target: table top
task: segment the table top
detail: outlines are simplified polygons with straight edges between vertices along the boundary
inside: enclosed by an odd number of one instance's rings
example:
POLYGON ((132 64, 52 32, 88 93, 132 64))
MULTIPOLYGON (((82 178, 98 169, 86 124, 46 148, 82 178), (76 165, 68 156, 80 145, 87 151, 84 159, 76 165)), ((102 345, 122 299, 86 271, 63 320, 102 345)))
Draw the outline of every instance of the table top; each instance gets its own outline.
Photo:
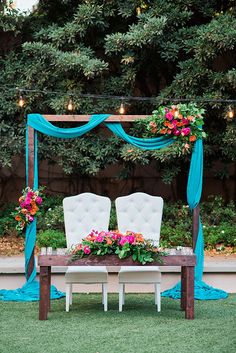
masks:
POLYGON ((55 254, 50 255, 38 255, 38 265, 41 266, 196 266, 196 254, 188 255, 169 255, 160 257, 160 261, 149 263, 143 265, 138 262, 134 262, 131 257, 123 259, 119 259, 117 255, 110 255, 100 256, 90 255, 72 262, 71 259, 71 255, 62 255, 55 254))

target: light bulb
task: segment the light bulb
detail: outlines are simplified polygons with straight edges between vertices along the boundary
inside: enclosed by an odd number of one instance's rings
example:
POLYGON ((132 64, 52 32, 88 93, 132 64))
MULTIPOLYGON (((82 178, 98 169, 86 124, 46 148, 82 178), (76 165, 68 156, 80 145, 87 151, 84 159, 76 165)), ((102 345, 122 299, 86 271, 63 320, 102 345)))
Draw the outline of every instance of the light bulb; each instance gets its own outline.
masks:
POLYGON ((119 110, 120 115, 121 114, 124 114, 125 112, 125 108, 124 103, 121 103, 119 110))
POLYGON ((19 98, 18 103, 19 107, 23 108, 22 107, 26 104, 25 103, 24 99, 22 95, 20 95, 19 98))
POLYGON ((74 107, 72 99, 70 99, 68 103, 67 108, 69 111, 73 111, 74 109, 74 107))
POLYGON ((233 119, 234 117, 234 112, 232 108, 230 107, 228 111, 228 118, 233 119))

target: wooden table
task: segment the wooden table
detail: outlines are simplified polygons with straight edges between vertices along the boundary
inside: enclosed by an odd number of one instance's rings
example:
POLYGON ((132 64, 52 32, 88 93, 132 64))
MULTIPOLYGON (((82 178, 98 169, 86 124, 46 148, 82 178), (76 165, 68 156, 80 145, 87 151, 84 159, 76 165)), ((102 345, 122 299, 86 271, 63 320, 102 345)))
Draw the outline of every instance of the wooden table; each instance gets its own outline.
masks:
MULTIPOLYGON (((95 256, 89 256, 70 263, 70 255, 38 255, 38 264, 40 267, 40 291, 39 314, 39 320, 47 320, 47 316, 50 309, 50 296, 51 274, 51 266, 144 266, 139 263, 135 262, 130 258, 120 260, 117 256, 113 255, 101 256, 103 257, 95 256)), ((194 255, 170 255, 161 257, 161 262, 157 262, 144 265, 147 266, 181 266, 181 309, 185 311, 185 319, 194 319, 194 267, 196 264, 196 256, 194 255)))

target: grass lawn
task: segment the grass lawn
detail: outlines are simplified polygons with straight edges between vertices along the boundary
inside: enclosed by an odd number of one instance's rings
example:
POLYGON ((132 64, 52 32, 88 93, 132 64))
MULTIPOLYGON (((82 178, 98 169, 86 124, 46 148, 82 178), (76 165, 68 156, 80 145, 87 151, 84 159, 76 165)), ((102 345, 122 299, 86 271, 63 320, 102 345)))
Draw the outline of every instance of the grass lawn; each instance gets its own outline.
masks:
POLYGON ((126 294, 126 304, 122 313, 118 313, 118 295, 113 294, 109 295, 109 311, 104 314, 101 303, 99 294, 83 294, 81 296, 75 295, 72 310, 68 313, 64 312, 65 300, 52 301, 52 310, 47 321, 38 321, 38 303, 28 303, 0 302, 0 353, 110 353, 195 353, 227 353, 236 352, 236 295, 231 295, 227 300, 211 301, 195 301, 195 321, 184 320, 184 313, 179 310, 179 301, 165 298, 162 299, 162 312, 157 314, 153 303, 154 297, 150 294, 126 294))

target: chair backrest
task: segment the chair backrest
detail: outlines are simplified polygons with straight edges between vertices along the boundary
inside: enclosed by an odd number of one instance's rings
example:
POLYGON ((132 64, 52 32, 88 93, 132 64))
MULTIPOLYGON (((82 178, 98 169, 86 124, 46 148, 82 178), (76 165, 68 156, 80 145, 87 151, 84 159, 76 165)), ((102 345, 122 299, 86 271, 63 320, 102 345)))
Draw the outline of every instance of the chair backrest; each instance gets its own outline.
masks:
POLYGON ((64 198, 63 203, 66 237, 68 247, 78 243, 93 230, 102 231, 102 230, 107 231, 109 226, 110 214, 111 206, 111 202, 109 198, 101 196, 91 193, 83 193, 78 195, 64 198))
POLYGON ((118 228, 120 232, 124 233, 127 231, 132 231, 142 233, 145 238, 154 240, 156 245, 159 244, 161 224, 162 219, 163 207, 163 201, 162 197, 152 196, 145 193, 138 192, 126 196, 117 198, 115 202, 117 215, 118 228))

